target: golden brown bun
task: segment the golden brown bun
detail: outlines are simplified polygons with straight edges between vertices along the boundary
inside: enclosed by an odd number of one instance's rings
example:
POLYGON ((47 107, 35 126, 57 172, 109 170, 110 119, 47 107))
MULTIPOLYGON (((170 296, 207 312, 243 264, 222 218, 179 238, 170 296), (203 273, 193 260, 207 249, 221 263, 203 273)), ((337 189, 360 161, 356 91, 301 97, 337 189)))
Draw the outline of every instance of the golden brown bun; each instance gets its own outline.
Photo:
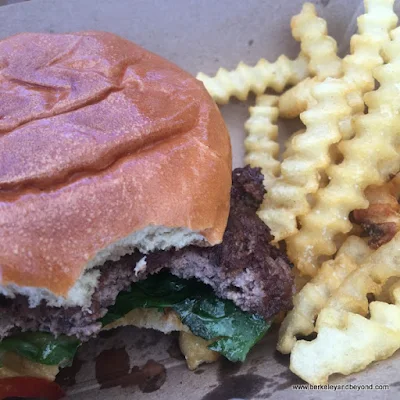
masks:
POLYGON ((219 111, 200 82, 173 64, 116 35, 102 32, 82 32, 68 35, 41 34, 22 34, 0 41, 0 285, 15 284, 22 287, 45 287, 57 296, 64 296, 79 278, 85 267, 102 249, 147 226, 185 227, 203 234, 210 245, 221 242, 228 216, 231 179, 231 149, 228 133, 219 111))

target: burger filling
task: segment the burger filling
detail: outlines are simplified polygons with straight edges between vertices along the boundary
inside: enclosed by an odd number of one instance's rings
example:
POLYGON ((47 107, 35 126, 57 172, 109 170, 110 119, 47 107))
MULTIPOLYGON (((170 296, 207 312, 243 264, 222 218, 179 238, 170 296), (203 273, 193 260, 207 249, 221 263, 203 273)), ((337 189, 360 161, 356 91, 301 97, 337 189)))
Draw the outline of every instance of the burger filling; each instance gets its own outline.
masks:
POLYGON ((272 237, 268 228, 258 217, 256 212, 264 197, 263 177, 258 169, 246 167, 233 170, 230 215, 222 243, 212 247, 189 246, 180 250, 159 251, 145 255, 138 252, 123 257, 118 261, 110 261, 99 267, 100 279, 89 308, 71 307, 50 307, 44 301, 36 307, 30 308, 26 297, 19 295, 14 298, 0 297, 0 339, 0 353, 13 352, 32 361, 49 365, 65 365, 71 361, 78 346, 134 309, 174 310, 185 327, 197 336, 207 340, 209 349, 219 352, 232 361, 243 361, 251 348, 267 331, 270 319, 279 311, 289 309, 294 289, 289 260, 284 253, 270 244, 272 237))

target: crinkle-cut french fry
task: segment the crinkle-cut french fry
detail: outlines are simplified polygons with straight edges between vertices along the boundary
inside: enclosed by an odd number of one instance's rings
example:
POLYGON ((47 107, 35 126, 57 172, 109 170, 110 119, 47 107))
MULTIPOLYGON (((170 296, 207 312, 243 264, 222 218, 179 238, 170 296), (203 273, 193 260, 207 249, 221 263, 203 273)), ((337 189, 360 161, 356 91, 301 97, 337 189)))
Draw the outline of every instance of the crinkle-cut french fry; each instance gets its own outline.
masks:
POLYGON ((308 108, 308 106, 316 102, 311 93, 313 88, 319 81, 315 78, 307 78, 288 90, 280 96, 278 105, 279 109, 279 115, 280 117, 289 119, 297 117, 304 111, 308 108))
POLYGON ((243 102, 247 99, 249 92, 253 92, 257 95, 263 94, 268 87, 279 93, 287 86, 296 84, 308 76, 308 57, 301 53, 293 60, 288 59, 285 55, 281 55, 273 64, 264 59, 260 59, 255 66, 249 66, 242 62, 239 63, 236 69, 229 71, 224 68, 220 68, 215 76, 211 77, 203 73, 199 72, 196 78, 202 81, 207 90, 217 104, 227 104, 231 96, 234 96, 243 102))
POLYGON ((315 319, 318 314, 326 305, 330 296, 342 283, 349 274, 357 268, 359 263, 363 262, 366 257, 372 252, 366 243, 359 237, 351 236, 346 239, 339 251, 335 259, 324 262, 318 273, 310 282, 305 285, 301 291, 294 296, 293 301, 294 307, 287 315, 280 328, 277 349, 282 353, 287 354, 291 352, 296 342, 296 335, 308 335, 314 332, 314 325, 315 319))
POLYGON ((362 265, 347 277, 345 281, 335 293, 326 306, 319 314, 315 328, 318 333, 316 340, 308 342, 301 340, 296 342, 292 351, 290 369, 307 382, 314 384, 323 384, 327 382, 329 375, 336 373, 348 374, 359 371, 367 367, 371 362, 390 357, 400 346, 400 288, 398 281, 392 289, 392 300, 395 304, 388 304, 377 301, 370 303, 368 308, 367 295, 371 289, 368 281, 373 282, 377 293, 389 278, 400 277, 400 232, 391 241, 372 253, 362 265), (370 315, 369 320, 362 315, 368 315, 368 310, 370 315), (356 314, 361 309, 361 315, 356 314))
POLYGON ((339 122, 339 129, 342 135, 342 139, 347 140, 354 138, 354 116, 359 115, 364 113, 365 106, 362 94, 359 90, 355 90, 348 93, 346 97, 346 101, 352 110, 351 115, 347 116, 340 121, 339 122))
POLYGON ((309 62, 314 75, 318 76, 321 80, 329 76, 336 77, 342 74, 341 60, 337 55, 337 46, 335 40, 327 34, 327 26, 326 21, 316 15, 315 8, 312 4, 306 3, 303 7, 301 13, 293 18, 291 23, 293 35, 300 42, 303 50, 296 59, 292 60, 283 55, 278 58, 274 64, 262 59, 253 67, 240 62, 235 70, 229 71, 224 68, 220 68, 214 78, 203 73, 198 73, 197 78, 202 81, 206 88, 217 104, 227 104, 232 95, 242 101, 247 99, 249 92, 253 92, 257 95, 263 94, 267 88, 271 88, 277 92, 282 92, 287 85, 295 85, 301 81, 309 75, 309 62))
MULTIPOLYGON (((315 105, 315 100, 312 94, 313 88, 321 82, 315 77, 313 78, 307 78, 281 95, 278 104, 280 117, 290 119, 298 117, 301 113, 315 105)), ((357 90, 347 93, 346 100, 352 110, 350 115, 345 117, 339 121, 339 128, 343 138, 347 140, 353 136, 354 129, 353 126, 353 115, 364 112, 365 105, 361 93, 357 90)))
POLYGON ((268 189, 276 179, 280 171, 280 163, 277 159, 279 151, 279 145, 277 141, 278 131, 277 121, 278 115, 278 110, 277 106, 278 100, 278 96, 266 95, 261 95, 256 98, 256 102, 255 106, 249 108, 250 117, 245 124, 245 129, 248 135, 244 142, 246 151, 245 160, 245 164, 249 164, 253 167, 260 167, 264 177, 264 186, 268 189))
MULTIPOLYGON (((374 89, 374 79, 372 75, 372 69, 383 63, 380 53, 383 45, 389 41, 389 33, 396 25, 397 21, 397 17, 393 10, 393 6, 394 0, 365 0, 365 7, 367 12, 358 18, 358 23, 359 33, 352 36, 351 41, 351 53, 344 58, 342 63, 345 80, 354 84, 359 93, 355 92, 348 95, 348 102, 353 110, 353 114, 360 113, 364 111, 364 105, 361 94, 374 89)), ((319 75, 314 78, 303 81, 286 92, 281 97, 279 103, 280 116, 284 118, 295 118, 303 112, 312 101, 311 93, 313 85, 317 84, 321 80, 319 75)), ((350 118, 343 121, 343 132, 344 138, 348 139, 352 131, 350 118)), ((312 56, 306 53, 310 58, 310 68, 312 73, 311 65, 312 56)))
MULTIPOLYGON (((308 104, 309 108, 300 116, 307 128, 305 133, 294 138, 292 147, 294 151, 292 155, 284 160, 281 166, 281 176, 271 188, 267 194, 259 214, 260 218, 270 227, 276 241, 287 239, 293 250, 291 254, 295 263, 300 257, 307 258, 309 250, 313 251, 313 242, 302 241, 301 255, 296 254, 297 242, 291 242, 296 239, 298 228, 298 219, 306 216, 310 209, 309 197, 319 190, 319 177, 327 168, 331 162, 329 155, 329 148, 340 141, 344 135, 349 140, 353 135, 353 116, 362 114, 364 106, 360 96, 368 86, 362 84, 368 74, 372 76, 372 68, 383 61, 379 54, 382 47, 389 38, 388 31, 398 19, 392 11, 393 0, 367 0, 366 4, 367 14, 359 18, 360 40, 368 38, 374 43, 373 48, 368 50, 368 57, 364 54, 366 49, 357 45, 353 46, 354 53, 347 61, 344 77, 339 80, 328 79, 315 85, 312 89, 312 95, 315 99, 315 103, 308 104), (353 66, 362 58, 367 65, 364 69, 363 80, 355 80, 353 66), (372 18, 373 12, 377 12, 380 17, 372 18)), ((298 268, 304 272, 311 275, 315 274, 316 264, 298 268)), ((330 255, 337 250, 332 242, 330 247, 335 250, 325 254, 330 255)), ((320 229, 313 235, 319 235, 324 230, 320 229)), ((302 41, 306 43, 306 38, 302 36, 302 41)))
POLYGON ((365 108, 362 96, 367 92, 373 90, 375 85, 375 81, 372 72, 376 66, 383 65, 383 60, 380 54, 384 45, 390 41, 389 32, 396 27, 398 18, 393 9, 394 0, 364 0, 366 13, 358 17, 358 29, 359 33, 352 36, 351 41, 351 54, 347 55, 343 60, 344 80, 351 83, 355 86, 356 90, 348 94, 347 99, 348 103, 352 108, 352 117, 347 118, 340 122, 340 129, 344 140, 351 139, 354 135, 354 126, 353 121, 355 115, 363 114, 365 108))
POLYGON ((399 181, 400 173, 395 178, 381 186, 372 185, 367 188, 365 194, 369 204, 368 209, 354 210, 353 215, 354 222, 360 225, 369 236, 369 243, 370 247, 375 249, 391 240, 396 233, 400 230, 400 205, 398 201, 399 181))
POLYGON ((371 293, 378 296, 383 286, 389 278, 400 277, 400 231, 392 240, 370 254, 358 269, 349 274, 337 290, 332 295, 326 304, 326 307, 333 308, 350 312, 355 312, 362 315, 366 315, 368 311, 368 303, 367 294, 371 293))
POLYGON ((368 314, 368 303, 367 294, 379 295, 383 286, 389 278, 400 277, 400 265, 399 261, 400 257, 400 231, 392 240, 381 247, 370 255, 360 267, 346 277, 342 284, 330 298, 326 304, 326 307, 353 312, 363 315, 368 314))
POLYGON ((329 147, 341 139, 341 135, 338 126, 339 121, 352 112, 346 101, 346 93, 350 90, 350 86, 341 80, 329 78, 314 88, 314 96, 316 100, 316 105, 302 114, 301 119, 307 128, 306 132, 293 138, 291 145, 294 151, 292 155, 284 160, 281 165, 281 175, 267 193, 258 214, 261 219, 269 226, 276 242, 297 233, 297 216, 307 214, 310 208, 307 198, 308 194, 316 192, 319 186, 319 169, 323 170, 330 163, 329 154, 329 147))
POLYGON ((400 348, 400 295, 399 290, 396 294, 396 305, 379 302, 371 302, 370 307, 371 319, 353 313, 327 308, 321 311, 317 321, 318 331, 318 337, 314 341, 308 342, 301 340, 296 343, 290 357, 290 370, 307 382, 314 385, 323 385, 328 383, 329 376, 335 373, 346 375, 363 370, 370 364, 375 361, 386 359, 392 356, 394 352, 400 348))
POLYGON ((344 119, 340 123, 340 129, 342 133, 343 139, 351 139, 354 135, 354 126, 353 121, 355 115, 363 114, 365 107, 363 97, 365 93, 374 89, 375 83, 372 71, 378 66, 383 64, 383 60, 380 54, 384 46, 390 42, 389 32, 396 27, 398 18, 393 9, 394 0, 364 0, 366 13, 358 17, 358 34, 353 35, 351 39, 351 54, 347 55, 343 60, 344 80, 354 85, 355 89, 347 95, 347 101, 352 109, 352 117, 344 119))
POLYGON ((279 101, 279 106, 280 116, 284 118, 294 118, 298 116, 310 106, 315 101, 312 95, 312 91, 316 84, 328 77, 338 77, 342 75, 341 59, 337 55, 337 45, 335 40, 327 34, 327 24, 325 20, 317 16, 314 5, 310 3, 305 3, 300 13, 292 18, 291 25, 293 37, 301 43, 302 52, 309 57, 309 69, 314 78, 310 78, 303 80, 283 94, 279 101))
POLYGON ((400 141, 400 104, 398 100, 398 87, 400 83, 400 31, 397 27, 392 33, 393 40, 384 47, 384 52, 389 63, 378 67, 374 71, 374 75, 380 84, 379 90, 367 93, 364 98, 368 108, 368 114, 357 116, 355 120, 355 128, 356 134, 354 138, 340 143, 339 148, 344 158, 343 162, 338 165, 333 165, 327 170, 331 180, 328 186, 319 190, 316 194, 317 203, 308 215, 300 217, 301 229, 296 235, 287 240, 287 247, 289 256, 303 273, 313 276, 317 272, 319 256, 333 255, 336 251, 334 239, 337 234, 350 232, 352 225, 348 219, 350 211, 369 207, 363 191, 371 184, 381 184, 387 180, 390 174, 397 173, 400 167, 400 157, 397 147, 400 141))
MULTIPOLYGON (((312 94, 312 91, 316 85, 321 82, 315 77, 313 78, 307 78, 285 92, 280 96, 278 105, 280 117, 290 119, 298 117, 301 113, 315 105, 315 100, 312 94)), ((354 132, 353 123, 353 115, 364 112, 365 105, 361 94, 358 90, 347 93, 346 100, 352 110, 351 115, 345 117, 343 120, 339 121, 339 128, 343 138, 347 140, 351 138, 354 132)))
POLYGON ((285 159, 291 156, 294 152, 294 150, 292 146, 292 142, 293 138, 305 132, 305 129, 300 129, 290 136, 285 142, 285 150, 282 154, 282 158, 285 159))
POLYGON ((327 24, 325 20, 317 16, 314 5, 310 3, 305 3, 300 13, 292 18, 291 23, 292 32, 293 36, 296 40, 301 42, 301 50, 310 58, 309 65, 310 72, 322 80, 328 77, 340 77, 342 73, 341 59, 337 55, 337 45, 335 40, 331 37, 327 35, 327 24))
MULTIPOLYGON (((293 138, 305 132, 305 130, 301 129, 293 134, 290 138, 285 141, 285 150, 282 155, 283 160, 292 156, 295 152, 292 146, 292 142, 293 138)), ((320 187, 326 186, 329 182, 329 178, 324 171, 321 171, 319 179, 319 183, 320 187)), ((331 146, 329 152, 330 157, 333 161, 338 159, 339 153, 334 146, 331 146)), ((307 194, 307 200, 311 208, 312 208, 315 203, 314 194, 307 194)))
POLYGON ((361 93, 365 93, 374 89, 375 83, 372 73, 373 69, 383 63, 381 56, 382 47, 390 41, 389 32, 396 27, 398 18, 393 9, 394 0, 364 0, 366 13, 358 17, 357 21, 359 33, 352 36, 350 44, 351 54, 347 55, 343 60, 343 66, 345 79, 353 83, 361 93))

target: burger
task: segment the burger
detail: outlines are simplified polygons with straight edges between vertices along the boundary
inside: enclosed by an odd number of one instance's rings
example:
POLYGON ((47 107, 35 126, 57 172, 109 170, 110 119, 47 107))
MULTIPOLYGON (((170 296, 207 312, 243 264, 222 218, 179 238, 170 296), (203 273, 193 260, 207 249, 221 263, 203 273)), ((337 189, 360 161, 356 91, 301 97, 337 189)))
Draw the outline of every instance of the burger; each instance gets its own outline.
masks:
POLYGON ((274 315, 290 307, 294 288, 288 257, 271 243, 272 237, 268 228, 256 214, 265 192, 261 170, 248 167, 232 170, 229 134, 219 111, 201 82, 168 61, 114 34, 92 31, 69 34, 26 33, 0 40, 0 377, 33 376, 53 380, 59 368, 69 364, 80 345, 99 334, 101 330, 127 325, 158 329, 164 332, 181 331, 181 347, 192 369, 203 361, 213 361, 220 353, 232 361, 243 361, 251 348, 266 332, 274 315), (193 342, 206 351, 200 359, 195 357, 193 342))

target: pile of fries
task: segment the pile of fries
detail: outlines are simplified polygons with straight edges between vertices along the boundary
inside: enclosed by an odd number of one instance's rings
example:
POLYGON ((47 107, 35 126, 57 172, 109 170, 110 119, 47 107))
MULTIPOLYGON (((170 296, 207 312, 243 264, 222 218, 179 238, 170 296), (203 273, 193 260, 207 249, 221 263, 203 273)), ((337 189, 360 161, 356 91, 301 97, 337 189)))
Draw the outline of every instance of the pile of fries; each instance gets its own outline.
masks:
POLYGON ((199 72, 198 77, 218 104, 226 104, 233 95, 244 102, 250 92, 256 93, 256 105, 249 110, 250 116, 244 127, 248 134, 245 143, 246 154, 245 162, 262 170, 267 193, 258 215, 270 228, 276 243, 284 240, 289 257, 295 266, 293 272, 303 282, 293 300, 294 306, 281 324, 278 346, 280 352, 290 355, 290 369, 310 384, 326 384, 330 375, 335 373, 348 374, 364 369, 372 362, 390 357, 400 346, 400 174, 400 89, 400 27, 396 28, 398 18, 393 10, 394 0, 365 0, 365 13, 357 18, 358 32, 351 37, 349 54, 342 59, 337 54, 337 43, 328 34, 326 21, 317 16, 314 5, 306 3, 299 14, 292 18, 291 27, 294 39, 300 42, 301 51, 294 61, 282 55, 272 64, 262 58, 254 68, 241 62, 233 72, 221 68, 213 78, 199 72), (299 117, 305 128, 294 133, 286 143, 286 149, 279 149, 277 119, 299 117), (275 91, 279 95, 265 95, 267 89, 275 91))

